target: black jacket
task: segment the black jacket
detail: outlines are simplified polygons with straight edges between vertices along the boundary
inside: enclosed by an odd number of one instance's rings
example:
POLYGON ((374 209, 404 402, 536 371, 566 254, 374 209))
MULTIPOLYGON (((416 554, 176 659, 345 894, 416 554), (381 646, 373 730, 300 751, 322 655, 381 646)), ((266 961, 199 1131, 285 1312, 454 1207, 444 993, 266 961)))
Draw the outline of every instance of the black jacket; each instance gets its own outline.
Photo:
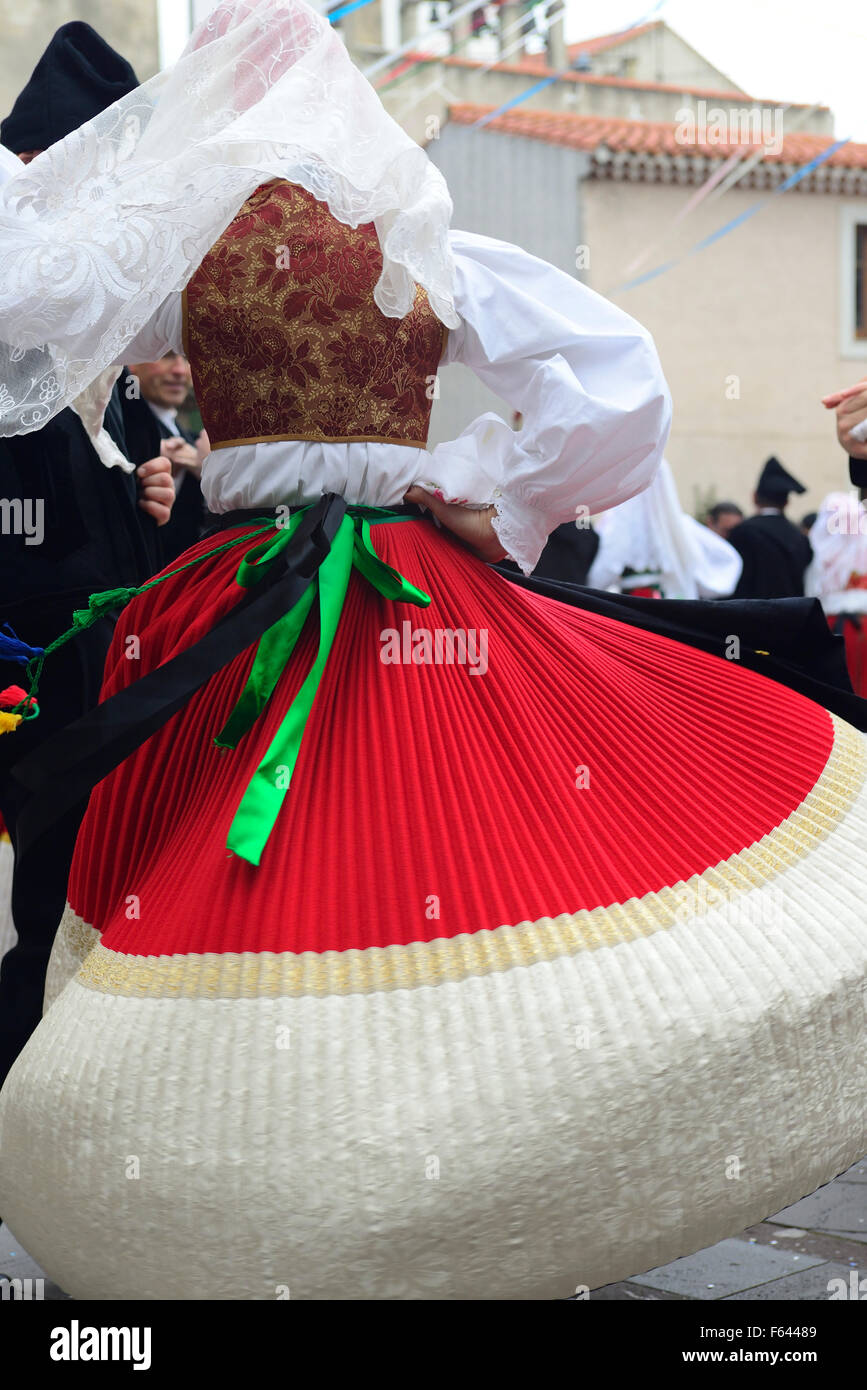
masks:
POLYGON ((732 597, 748 599, 768 599, 804 596, 804 573, 813 556, 809 542, 802 532, 781 513, 751 516, 734 528, 727 538, 743 558, 743 572, 732 597))
MULTIPOLYGON (((0 497, 8 503, 1 518, 5 533, 0 536, 0 619, 13 622, 20 609, 45 611, 47 605, 68 613, 81 597, 103 589, 141 584, 157 569, 160 559, 157 524, 139 508, 136 477, 118 467, 108 468, 100 461, 77 414, 67 408, 36 432, 0 439, 0 497), (35 521, 41 514, 42 539, 15 533, 13 506, 19 501, 35 521)), ((106 411, 105 426, 122 451, 127 451, 117 387, 106 411)))
MULTIPOLYGON (((160 560, 163 566, 170 563, 201 537, 204 528, 205 510, 199 480, 188 471, 184 469, 169 522, 159 529, 160 560)), ((138 465, 159 455, 162 439, 172 438, 172 433, 156 416, 144 398, 128 400, 124 392, 121 397, 126 438, 129 458, 138 465)), ((179 427, 180 436, 188 443, 195 444, 195 436, 179 427)), ((127 374, 125 370, 120 379, 125 382, 127 374)))
MULTIPOLYGON (((582 585, 587 583, 588 574, 599 547, 599 537, 592 526, 578 528, 573 521, 558 526, 550 535, 534 573, 535 578, 582 585)), ((508 578, 518 572, 518 567, 511 561, 504 561, 499 567, 508 578)))

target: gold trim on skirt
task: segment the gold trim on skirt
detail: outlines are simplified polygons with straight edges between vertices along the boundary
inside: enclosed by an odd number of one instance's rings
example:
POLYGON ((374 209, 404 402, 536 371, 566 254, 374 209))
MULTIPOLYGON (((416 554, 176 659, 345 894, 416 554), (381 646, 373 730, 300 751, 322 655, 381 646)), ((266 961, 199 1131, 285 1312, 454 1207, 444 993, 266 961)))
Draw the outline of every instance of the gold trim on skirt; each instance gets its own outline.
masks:
POLYGON ((798 863, 841 823, 866 779, 867 757, 863 735, 833 714, 834 742, 826 767, 805 799, 787 819, 759 841, 680 884, 618 904, 422 942, 320 953, 207 953, 152 957, 122 954, 101 946, 97 932, 69 911, 61 930, 74 932, 79 950, 88 931, 92 945, 76 978, 79 983, 98 992, 135 997, 234 998, 325 996, 419 988, 499 972, 639 939, 714 913, 758 910, 742 901, 748 892, 770 884, 787 869, 798 863))

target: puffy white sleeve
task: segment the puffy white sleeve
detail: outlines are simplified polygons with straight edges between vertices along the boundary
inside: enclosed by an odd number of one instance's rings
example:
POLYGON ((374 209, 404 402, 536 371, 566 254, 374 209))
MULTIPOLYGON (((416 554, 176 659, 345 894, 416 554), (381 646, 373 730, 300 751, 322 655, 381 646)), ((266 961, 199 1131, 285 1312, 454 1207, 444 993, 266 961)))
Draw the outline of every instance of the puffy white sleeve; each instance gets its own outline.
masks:
POLYGON ((450 238, 457 268, 455 305, 462 322, 450 332, 443 363, 462 362, 524 417, 519 432, 491 411, 479 417, 456 439, 433 449, 432 478, 418 481, 447 500, 496 507, 495 529, 505 550, 526 574, 533 570, 552 529, 575 518, 582 506, 594 514, 626 500, 648 486, 660 464, 670 428, 671 401, 652 338, 635 320, 577 280, 512 245, 475 234, 453 231, 450 238))

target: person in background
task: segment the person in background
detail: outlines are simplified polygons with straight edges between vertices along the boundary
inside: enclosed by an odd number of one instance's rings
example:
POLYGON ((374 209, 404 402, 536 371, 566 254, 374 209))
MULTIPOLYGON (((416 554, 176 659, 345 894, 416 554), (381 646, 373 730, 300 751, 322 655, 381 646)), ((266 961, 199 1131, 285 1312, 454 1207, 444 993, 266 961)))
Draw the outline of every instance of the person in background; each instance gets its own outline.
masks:
POLYGON ((744 513, 736 503, 729 501, 721 501, 710 508, 705 519, 706 527, 727 541, 731 531, 744 519, 744 513))
POLYGON ((160 453, 169 459, 176 496, 171 517, 160 535, 163 563, 168 564, 199 539, 204 528, 205 507, 201 491, 201 472, 204 459, 211 450, 205 430, 196 435, 178 424, 177 416, 192 388, 192 377, 188 361, 182 353, 170 353, 157 361, 132 364, 122 374, 124 424, 130 456, 135 460, 148 458, 160 453), (138 390, 132 390, 133 382, 138 382, 138 390))
MULTIPOLYGON (((536 579, 545 579, 580 585, 587 585, 589 572, 599 548, 599 537, 590 520, 586 518, 564 523, 551 532, 533 574, 536 579)), ((508 578, 515 576, 521 572, 513 561, 505 560, 495 567, 508 578)))
POLYGON ((786 470, 776 457, 770 457, 763 467, 754 496, 757 513, 730 530, 728 539, 742 557, 744 570, 732 597, 748 599, 767 599, 804 595, 804 573, 812 557, 811 545, 799 528, 786 518, 785 510, 791 493, 803 494, 807 489, 786 470))
POLYGON ((867 696, 867 556, 867 508, 853 493, 833 492, 824 498, 810 532, 813 559, 805 576, 805 593, 820 600, 833 633, 844 638, 847 666, 855 694, 867 696))
POLYGON ((740 575, 740 557, 726 540, 683 511, 669 464, 663 460, 659 471, 647 490, 602 514, 597 521, 599 548, 589 572, 588 582, 592 587, 644 597, 688 599, 713 599, 729 596, 740 575))
POLYGON ((814 512, 809 512, 802 517, 800 524, 800 528, 803 534, 809 538, 809 534, 817 519, 818 513, 814 512))
MULTIPOLYGON (((174 501, 170 461, 155 448, 137 470, 128 460, 118 387, 114 388, 106 410, 105 429, 92 436, 86 427, 84 399, 61 412, 38 431, 0 440, 0 496, 19 502, 22 516, 33 519, 33 534, 4 534, 0 548, 0 623, 43 647, 70 626, 73 609, 85 607, 91 592, 141 585, 162 564, 157 529, 168 521, 174 501)), ((0 141, 25 163, 138 86, 133 68, 88 25, 75 21, 58 29, 0 129, 0 141)), ((0 1083, 41 1017, 45 973, 53 939, 63 911, 74 842, 85 805, 67 814, 12 877, 12 915, 19 940, 5 954, 0 972, 0 1083)), ((41 716, 22 725, 14 738, 0 738, 0 810, 13 846, 25 795, 9 773, 14 763, 97 704, 105 658, 113 636, 114 620, 105 617, 55 654, 41 692, 41 716)), ((0 662, 0 688, 18 687, 24 678, 21 665, 4 660, 0 662)))

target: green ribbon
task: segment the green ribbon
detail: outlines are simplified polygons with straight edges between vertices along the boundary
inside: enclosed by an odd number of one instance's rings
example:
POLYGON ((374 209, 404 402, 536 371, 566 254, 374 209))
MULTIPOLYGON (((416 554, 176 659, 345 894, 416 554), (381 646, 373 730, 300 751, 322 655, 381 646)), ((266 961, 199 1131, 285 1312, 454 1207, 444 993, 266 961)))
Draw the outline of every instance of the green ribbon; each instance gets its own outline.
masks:
MULTIPOLYGON (((45 659, 115 609, 124 607, 134 598, 187 570, 249 540, 249 533, 201 554, 194 559, 161 574, 137 588, 122 587, 89 595, 87 608, 73 611, 71 627, 29 660, 25 669, 29 685, 25 699, 9 712, 20 713, 25 720, 39 717, 39 707, 37 700, 45 659)), ((262 517, 260 530, 253 534, 261 535, 264 530, 271 530, 274 520, 262 517)))
MULTIPOLYGON (((329 552, 304 594, 294 606, 261 636, 245 687, 214 743, 219 747, 233 749, 261 714, 291 656, 318 593, 319 603, 319 640, 316 658, 243 796, 228 832, 227 849, 257 866, 290 786, 306 727, 337 630, 353 567, 386 599, 427 607, 432 599, 385 562, 376 553, 370 535, 371 521, 399 521, 411 518, 385 509, 350 508, 343 518, 329 552)), ((254 585, 266 575, 291 540, 304 512, 295 512, 286 524, 278 524, 278 536, 268 535, 244 555, 236 577, 242 588, 254 585)))

